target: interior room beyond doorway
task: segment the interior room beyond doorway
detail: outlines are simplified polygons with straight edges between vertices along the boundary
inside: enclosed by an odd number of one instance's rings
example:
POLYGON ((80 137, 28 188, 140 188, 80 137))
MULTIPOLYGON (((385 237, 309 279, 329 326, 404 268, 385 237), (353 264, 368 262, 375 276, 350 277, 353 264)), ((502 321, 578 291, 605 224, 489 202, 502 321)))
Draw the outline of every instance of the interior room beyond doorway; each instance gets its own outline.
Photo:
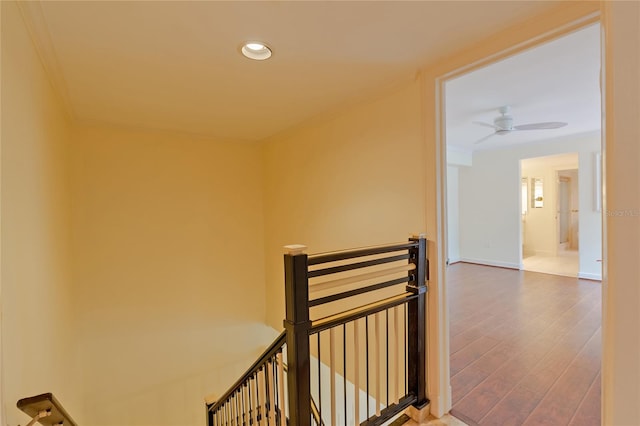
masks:
MULTIPOLYGON (((547 273, 574 277, 578 277, 580 270, 579 258, 580 212, 580 190, 579 157, 578 153, 565 154, 525 159, 521 161, 521 198, 522 270, 547 273)), ((589 179, 588 173, 583 173, 583 180, 589 179)), ((585 190, 590 189, 582 181, 585 190)))

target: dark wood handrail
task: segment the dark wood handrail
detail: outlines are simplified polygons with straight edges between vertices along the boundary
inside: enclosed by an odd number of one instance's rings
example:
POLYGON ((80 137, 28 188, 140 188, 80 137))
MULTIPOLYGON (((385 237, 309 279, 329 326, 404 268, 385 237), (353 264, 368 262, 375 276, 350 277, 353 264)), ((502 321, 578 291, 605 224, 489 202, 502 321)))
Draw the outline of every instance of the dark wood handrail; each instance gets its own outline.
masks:
POLYGON ((286 341, 286 331, 283 331, 275 340, 249 368, 228 390, 222 397, 218 398, 217 401, 208 406, 208 411, 213 412, 226 402, 229 397, 258 371, 265 363, 277 353, 281 351, 286 341))

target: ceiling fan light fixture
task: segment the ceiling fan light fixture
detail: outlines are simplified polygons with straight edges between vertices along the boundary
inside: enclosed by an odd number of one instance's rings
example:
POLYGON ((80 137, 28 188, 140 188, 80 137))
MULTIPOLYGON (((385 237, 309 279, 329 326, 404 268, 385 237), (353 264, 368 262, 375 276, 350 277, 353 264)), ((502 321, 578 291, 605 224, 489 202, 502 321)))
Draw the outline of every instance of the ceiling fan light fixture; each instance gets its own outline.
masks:
POLYGON ((506 114, 501 116, 494 119, 494 125, 500 130, 497 130, 498 132, 503 131, 507 132, 513 130, 513 117, 510 115, 506 115, 506 114))
POLYGON ((270 47, 265 44, 261 42, 254 41, 250 41, 243 44, 240 50, 244 57, 254 60, 260 60, 258 61, 269 59, 272 55, 272 51, 270 47))
POLYGON ((565 122, 542 122, 517 125, 513 126, 513 116, 509 114, 511 107, 506 105, 499 108, 498 111, 501 114, 493 120, 493 125, 489 123, 475 121, 472 123, 487 127, 494 128, 494 133, 486 136, 476 141, 475 145, 483 142, 495 135, 504 136, 514 131, 557 129, 569 125, 565 122))

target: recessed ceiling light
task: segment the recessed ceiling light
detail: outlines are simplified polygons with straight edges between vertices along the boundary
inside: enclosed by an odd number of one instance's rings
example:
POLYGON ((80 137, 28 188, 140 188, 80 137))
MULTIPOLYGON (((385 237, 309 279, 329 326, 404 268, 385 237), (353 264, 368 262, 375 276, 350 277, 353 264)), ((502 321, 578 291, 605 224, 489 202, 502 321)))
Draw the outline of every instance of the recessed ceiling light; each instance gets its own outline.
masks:
POLYGON ((244 44, 241 48, 241 53, 246 57, 250 59, 257 60, 266 60, 272 56, 272 50, 268 46, 263 43, 252 41, 244 44))

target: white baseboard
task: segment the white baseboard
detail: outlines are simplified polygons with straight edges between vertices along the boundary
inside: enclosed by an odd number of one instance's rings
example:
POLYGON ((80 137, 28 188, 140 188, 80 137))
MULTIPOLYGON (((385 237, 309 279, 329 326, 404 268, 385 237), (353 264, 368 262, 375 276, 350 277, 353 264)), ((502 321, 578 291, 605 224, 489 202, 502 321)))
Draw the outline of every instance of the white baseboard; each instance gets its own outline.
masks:
POLYGON ((477 264, 489 266, 492 266, 506 268, 519 270, 522 266, 518 263, 513 263, 497 261, 487 260, 483 259, 465 258, 464 257, 460 259, 461 262, 477 264))
POLYGON ((462 261, 460 257, 453 257, 448 259, 449 261, 449 265, 460 262, 462 261))
POLYGON ((434 397, 430 396, 429 410, 429 414, 437 418, 440 418, 446 414, 447 414, 450 408, 444 407, 442 403, 444 399, 440 396, 432 395, 434 397))
POLYGON ((601 274, 597 274, 580 272, 578 274, 578 278, 591 280, 602 281, 602 277, 601 274))

